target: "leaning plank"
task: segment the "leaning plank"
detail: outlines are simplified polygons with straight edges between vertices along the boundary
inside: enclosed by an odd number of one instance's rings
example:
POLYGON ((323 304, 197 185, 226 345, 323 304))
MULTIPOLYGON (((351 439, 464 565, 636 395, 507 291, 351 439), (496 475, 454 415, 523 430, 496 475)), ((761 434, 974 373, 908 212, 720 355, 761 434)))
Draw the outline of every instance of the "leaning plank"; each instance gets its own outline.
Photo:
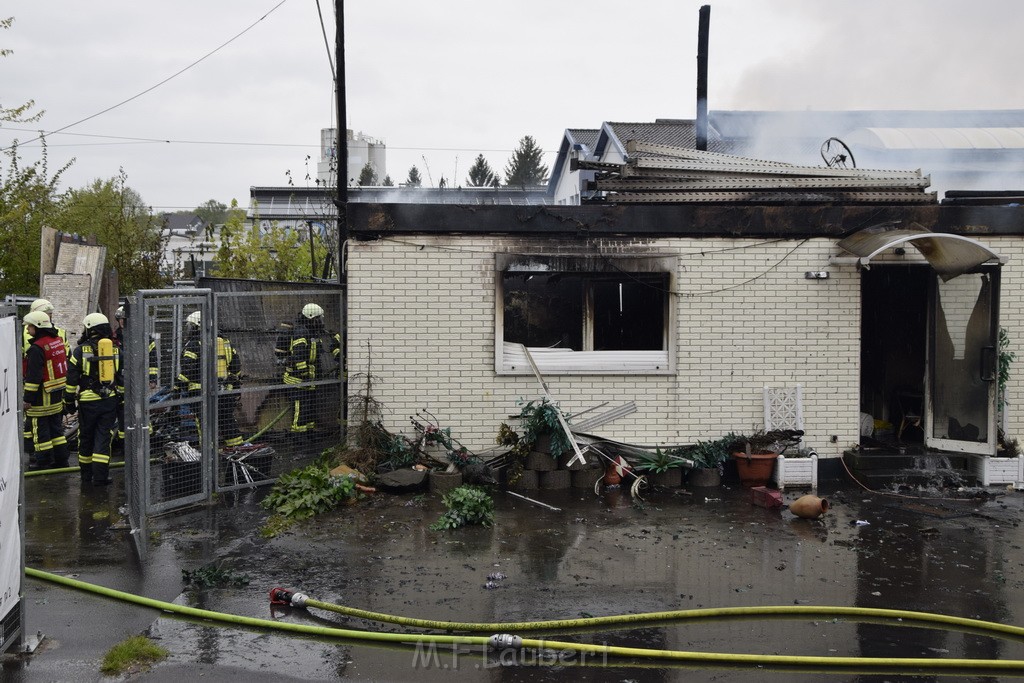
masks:
POLYGON ((571 467, 578 459, 581 464, 585 464, 586 460, 576 441, 570 428, 554 399, 549 392, 548 387, 535 363, 531 354, 525 345, 520 345, 532 369, 535 376, 540 384, 544 394, 554 410, 560 424, 575 452, 575 456, 567 464, 571 467))

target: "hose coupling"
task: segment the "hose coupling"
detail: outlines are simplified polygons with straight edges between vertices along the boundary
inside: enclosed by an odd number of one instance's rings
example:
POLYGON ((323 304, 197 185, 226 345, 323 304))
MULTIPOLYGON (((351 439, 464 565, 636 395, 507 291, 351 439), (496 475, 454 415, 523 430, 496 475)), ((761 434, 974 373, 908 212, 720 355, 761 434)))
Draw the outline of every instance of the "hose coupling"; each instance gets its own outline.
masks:
POLYGON ((269 595, 271 605, 279 605, 290 606, 293 594, 293 592, 283 588, 275 587, 270 590, 269 595))
POLYGON ((306 594, 291 591, 283 588, 278 587, 270 590, 270 603, 273 605, 278 605, 294 607, 305 607, 309 598, 306 594))
POLYGON ((491 649, 500 650, 511 648, 519 649, 522 645, 522 637, 509 634, 495 634, 490 637, 488 642, 491 649))

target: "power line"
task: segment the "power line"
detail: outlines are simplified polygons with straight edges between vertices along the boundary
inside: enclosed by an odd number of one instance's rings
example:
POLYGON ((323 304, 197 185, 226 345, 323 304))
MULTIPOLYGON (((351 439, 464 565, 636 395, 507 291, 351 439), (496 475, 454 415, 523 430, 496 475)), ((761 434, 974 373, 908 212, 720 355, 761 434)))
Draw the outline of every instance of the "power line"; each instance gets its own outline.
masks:
MULTIPOLYGON (((165 79, 127 99, 91 115, 51 132, 50 134, 59 133, 73 127, 109 112, 122 106, 152 91, 194 67, 236 40, 253 28, 288 0, 280 0, 280 2, 242 31, 205 55, 165 79)), ((38 141, 45 136, 42 134, 28 142, 30 143, 38 141)), ((12 148, 7 147, 0 150, 6 151, 12 148)))
MULTIPOLYGON (((55 131, 43 132, 36 138, 26 143, 19 143, 19 147, 36 147, 30 143, 40 140, 46 136, 55 134, 137 142, 194 145, 250 146, 257 147, 276 147, 319 148, 319 144, 299 143, 240 142, 209 140, 188 140, 110 135, 66 132, 63 128, 55 131)), ((385 145, 386 150, 405 151, 463 152, 471 153, 475 152, 512 153, 514 149, 453 148, 447 147, 404 147, 385 145)), ((0 133, 7 131, 30 132, 40 132, 34 129, 21 128, 5 126, 0 128, 0 133)), ((544 154, 556 154, 557 150, 545 150, 544 154)), ((76 145, 47 145, 67 147, 76 145)))

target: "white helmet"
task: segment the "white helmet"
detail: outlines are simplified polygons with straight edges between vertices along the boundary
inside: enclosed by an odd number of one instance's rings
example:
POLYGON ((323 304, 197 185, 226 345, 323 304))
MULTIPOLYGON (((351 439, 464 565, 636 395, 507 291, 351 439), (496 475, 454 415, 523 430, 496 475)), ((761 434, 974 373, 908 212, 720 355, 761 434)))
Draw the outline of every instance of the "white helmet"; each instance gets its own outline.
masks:
POLYGON ((314 303, 307 303, 302 309, 302 314, 306 319, 311 319, 324 316, 324 311, 322 307, 314 303))
POLYGON ((123 306, 119 306, 115 312, 114 317, 119 320, 125 318, 125 312, 123 306))
POLYGON ((201 311, 196 311, 187 316, 186 323, 199 327, 201 323, 201 311))
POLYGON ((83 321, 83 324, 86 330, 90 330, 100 325, 109 325, 109 321, 107 317, 101 313, 91 313, 86 316, 83 321))
POLYGON ((54 310, 52 303, 46 299, 38 299, 33 301, 30 307, 30 312, 41 311, 48 315, 52 314, 54 310))
POLYGON ((52 324, 48 315, 44 312, 40 310, 31 311, 24 317, 23 322, 27 325, 31 325, 37 328, 51 328, 52 324))

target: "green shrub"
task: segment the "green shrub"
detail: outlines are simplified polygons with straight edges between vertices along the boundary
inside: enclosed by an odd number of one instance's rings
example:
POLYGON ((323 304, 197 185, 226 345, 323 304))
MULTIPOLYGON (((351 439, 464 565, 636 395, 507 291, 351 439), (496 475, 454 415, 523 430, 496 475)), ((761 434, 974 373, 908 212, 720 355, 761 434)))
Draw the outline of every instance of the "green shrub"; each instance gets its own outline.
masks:
POLYGON ((454 489, 443 496, 442 500, 448 509, 430 528, 435 531, 453 529, 468 525, 478 524, 487 527, 493 526, 494 514, 494 502, 491 496, 483 489, 476 486, 465 485, 454 489))

